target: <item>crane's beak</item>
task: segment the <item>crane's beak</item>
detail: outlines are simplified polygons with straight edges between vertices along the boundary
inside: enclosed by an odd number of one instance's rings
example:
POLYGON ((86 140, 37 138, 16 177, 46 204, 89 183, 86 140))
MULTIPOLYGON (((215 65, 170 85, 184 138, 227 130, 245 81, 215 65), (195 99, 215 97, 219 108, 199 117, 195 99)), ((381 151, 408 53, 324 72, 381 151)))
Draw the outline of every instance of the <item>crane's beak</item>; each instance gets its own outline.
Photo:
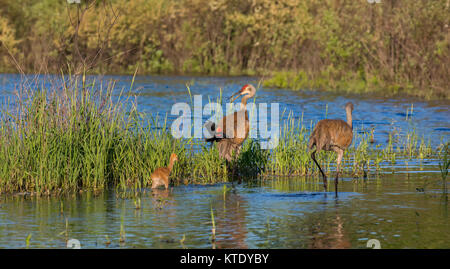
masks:
POLYGON ((241 90, 237 92, 233 94, 233 95, 229 97, 230 102, 232 103, 242 94, 242 90, 241 90))

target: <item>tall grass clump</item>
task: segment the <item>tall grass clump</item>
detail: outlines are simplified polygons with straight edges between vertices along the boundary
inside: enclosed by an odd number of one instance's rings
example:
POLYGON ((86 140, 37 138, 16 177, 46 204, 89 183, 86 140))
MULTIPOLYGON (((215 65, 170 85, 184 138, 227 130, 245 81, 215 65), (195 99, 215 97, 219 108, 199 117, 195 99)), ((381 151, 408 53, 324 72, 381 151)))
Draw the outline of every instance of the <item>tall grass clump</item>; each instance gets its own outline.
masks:
POLYGON ((221 159, 218 152, 217 147, 207 145, 203 143, 199 145, 202 147, 198 153, 193 155, 190 164, 190 170, 191 168, 190 176, 191 182, 204 183, 228 182, 228 172, 225 160, 221 159))
POLYGON ((308 171, 308 162, 310 161, 307 147, 309 136, 309 132, 303 124, 303 117, 296 122, 291 111, 280 129, 278 146, 272 150, 270 160, 267 171, 269 173, 283 175, 291 175, 295 174, 300 175, 305 175, 308 171))
POLYGON ((150 171, 157 166, 165 164, 171 152, 176 152, 183 157, 183 148, 164 128, 155 128, 154 122, 143 120, 144 116, 137 112, 135 104, 130 98, 123 100, 122 93, 117 96, 113 94, 115 84, 111 82, 107 86, 97 85, 94 81, 86 87, 84 76, 81 82, 79 78, 70 78, 70 81, 63 81, 61 87, 34 89, 24 88, 17 91, 13 102, 6 103, 1 107, 0 132, 0 193, 25 192, 40 194, 59 192, 69 192, 85 189, 100 190, 110 185, 123 189, 130 188, 136 189, 147 185, 150 171))
POLYGON ((257 141, 249 138, 243 146, 241 154, 238 157, 235 164, 237 167, 240 176, 244 178, 254 178, 262 174, 266 171, 269 161, 270 151, 262 149, 260 143, 257 141))

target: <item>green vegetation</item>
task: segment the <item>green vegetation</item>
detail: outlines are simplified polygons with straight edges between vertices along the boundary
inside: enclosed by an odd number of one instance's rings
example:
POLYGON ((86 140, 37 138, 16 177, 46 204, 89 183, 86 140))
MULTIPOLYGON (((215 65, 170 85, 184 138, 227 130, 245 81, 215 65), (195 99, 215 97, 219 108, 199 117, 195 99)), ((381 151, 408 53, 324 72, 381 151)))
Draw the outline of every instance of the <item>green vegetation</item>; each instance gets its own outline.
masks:
POLYGON ((444 152, 440 154, 441 158, 442 158, 440 164, 439 162, 439 167, 441 172, 441 176, 443 187, 444 192, 446 193, 447 191, 447 180, 448 170, 450 166, 450 159, 448 158, 449 152, 449 144, 447 143, 444 148, 443 150, 444 152))
POLYGON ((269 79, 265 80, 263 84, 265 87, 284 88, 295 90, 317 90, 341 93, 351 93, 362 94, 369 93, 388 97, 409 95, 427 99, 432 99, 441 98, 445 99, 450 98, 449 91, 445 91, 437 92, 432 90, 426 91, 416 87, 409 82, 404 84, 392 84, 388 81, 383 81, 373 75, 369 80, 359 75, 348 72, 344 74, 333 75, 328 72, 321 72, 317 74, 309 73, 308 74, 304 71, 295 72, 293 71, 280 71, 273 74, 269 79))
MULTIPOLYGON (((174 151, 179 157, 171 176, 175 185, 192 183, 202 184, 232 181, 230 167, 220 158, 216 147, 212 147, 202 140, 186 139, 174 139, 165 123, 160 127, 157 118, 151 118, 136 110, 136 99, 129 96, 125 99, 123 93, 113 102, 114 82, 105 86, 94 81, 86 86, 85 77, 64 79, 62 89, 22 89, 14 102, 4 104, 0 112, 0 193, 30 193, 34 195, 47 195, 92 190, 97 193, 110 186, 120 192, 128 190, 137 193, 151 184, 150 175, 156 167, 167 166, 170 154, 174 151)), ((305 124, 302 117, 296 120, 291 113, 281 127, 279 145, 271 151, 261 149, 258 141, 247 139, 237 160, 230 165, 235 166, 241 178, 252 180, 260 176, 281 175, 319 175, 317 170, 308 153, 307 144, 313 122, 305 124)), ((437 154, 424 138, 420 139, 414 130, 407 130, 400 136, 400 130, 393 131, 385 148, 370 146, 373 130, 360 130, 355 126, 354 141, 344 156, 343 173, 356 177, 364 177, 371 171, 381 171, 386 167, 401 161, 435 158, 437 154)), ((321 152, 317 155, 328 173, 333 173, 335 153, 321 152)), ((139 197, 135 199, 135 209, 141 208, 139 197)))
POLYGON ((57 73, 74 69, 76 74, 81 74, 86 70, 90 73, 132 73, 139 64, 141 73, 215 74, 232 75, 248 74, 269 76, 265 86, 300 89, 305 88, 361 93, 376 92, 386 95, 407 94, 428 98, 450 99, 449 86, 450 38, 449 32, 450 18, 450 5, 448 0, 430 1, 383 0, 378 4, 371 4, 364 0, 313 0, 309 1, 291 0, 238 0, 227 1, 221 0, 134 0, 86 0, 79 4, 69 4, 65 1, 0 0, 0 71, 40 73, 57 73))
POLYGON ((28 249, 30 245, 30 241, 32 236, 32 233, 31 233, 27 236, 26 241, 26 248, 28 249))
POLYGON ((212 232, 211 237, 210 239, 213 246, 213 248, 215 248, 216 234, 216 229, 214 217, 214 214, 212 206, 211 207, 211 218, 212 230, 211 230, 212 232))

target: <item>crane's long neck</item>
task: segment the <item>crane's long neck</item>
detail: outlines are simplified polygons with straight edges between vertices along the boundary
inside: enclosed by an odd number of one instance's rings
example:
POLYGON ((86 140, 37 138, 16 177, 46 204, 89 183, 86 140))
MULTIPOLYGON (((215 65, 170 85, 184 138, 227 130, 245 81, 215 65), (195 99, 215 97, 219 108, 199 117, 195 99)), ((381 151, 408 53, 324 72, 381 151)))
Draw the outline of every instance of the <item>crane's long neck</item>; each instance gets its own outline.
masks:
POLYGON ((174 165, 174 159, 170 159, 170 162, 168 167, 169 171, 169 174, 172 170, 174 165))
POLYGON ((243 97, 241 101, 241 110, 246 110, 246 107, 248 99, 252 97, 248 95, 247 95, 243 97))
POLYGON ((352 110, 349 108, 347 108, 346 111, 347 124, 352 128, 352 110))

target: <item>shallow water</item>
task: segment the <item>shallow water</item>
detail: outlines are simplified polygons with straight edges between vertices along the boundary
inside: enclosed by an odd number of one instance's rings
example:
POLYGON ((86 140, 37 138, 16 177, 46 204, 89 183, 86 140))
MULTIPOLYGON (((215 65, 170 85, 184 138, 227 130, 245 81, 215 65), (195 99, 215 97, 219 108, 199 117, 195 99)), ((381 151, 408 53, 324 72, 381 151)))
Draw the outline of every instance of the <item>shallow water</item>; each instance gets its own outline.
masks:
POLYGON ((332 190, 324 192, 320 181, 302 178, 279 178, 238 185, 227 184, 226 193, 222 184, 204 186, 200 185, 179 186, 168 190, 147 191, 141 195, 141 209, 136 209, 134 199, 117 198, 113 190, 94 197, 91 192, 76 197, 46 198, 2 197, 0 205, 0 248, 25 248, 27 235, 31 234, 29 248, 66 248, 66 239, 78 239, 82 248, 283 248, 366 248, 368 239, 378 239, 382 248, 450 248, 448 208, 448 196, 442 192, 438 176, 426 173, 413 174, 385 175, 364 180, 344 179, 339 185, 339 193, 337 198, 332 190), (216 242, 212 243, 210 239, 212 234, 211 208, 214 212, 216 242), (122 224, 125 242, 119 243, 122 224))
MULTIPOLYGON (((377 176, 370 174, 368 180, 345 178, 339 184, 339 195, 335 196, 331 182, 329 192, 324 192, 320 179, 299 177, 258 179, 244 184, 226 184, 228 191, 224 193, 224 184, 177 186, 169 190, 145 191, 141 197, 141 208, 137 210, 134 199, 119 199, 113 190, 95 196, 89 192, 75 197, 43 198, 16 196, 0 196, 0 248, 26 248, 26 238, 31 234, 29 248, 65 248, 67 239, 79 239, 82 248, 335 248, 365 248, 369 239, 379 239, 382 248, 450 248, 448 208, 448 196, 443 192, 439 169, 435 160, 401 160, 395 165, 382 163, 383 171, 377 176), (211 208, 214 214, 216 242, 210 240, 212 233, 211 208), (126 242, 119 242, 122 227, 126 242)), ((415 128, 419 137, 423 136, 434 148, 447 141, 450 133, 450 107, 447 101, 424 102, 412 99, 387 99, 306 91, 298 92, 260 88, 255 102, 280 102, 280 111, 292 109, 294 117, 303 119, 306 127, 326 117, 345 118, 344 104, 349 101, 354 102, 354 125, 357 130, 375 128, 375 144, 385 145, 389 133, 398 128, 401 133, 415 128), (405 120, 412 103, 414 108, 409 121, 405 120)), ((138 76, 131 94, 138 95, 138 110, 153 115, 168 116, 171 121, 178 116, 169 114, 173 103, 182 102, 190 103, 186 83, 190 83, 192 94, 203 94, 203 104, 218 97, 221 87, 226 98, 247 83, 257 84, 257 78, 241 77, 221 78, 138 76)), ((14 95, 14 91, 21 80, 20 75, 0 75, 0 96, 3 103, 14 95)), ((129 89, 131 76, 109 76, 101 78, 117 80, 116 97, 122 88, 129 89)), ((288 116, 284 113, 280 122, 288 116)))

